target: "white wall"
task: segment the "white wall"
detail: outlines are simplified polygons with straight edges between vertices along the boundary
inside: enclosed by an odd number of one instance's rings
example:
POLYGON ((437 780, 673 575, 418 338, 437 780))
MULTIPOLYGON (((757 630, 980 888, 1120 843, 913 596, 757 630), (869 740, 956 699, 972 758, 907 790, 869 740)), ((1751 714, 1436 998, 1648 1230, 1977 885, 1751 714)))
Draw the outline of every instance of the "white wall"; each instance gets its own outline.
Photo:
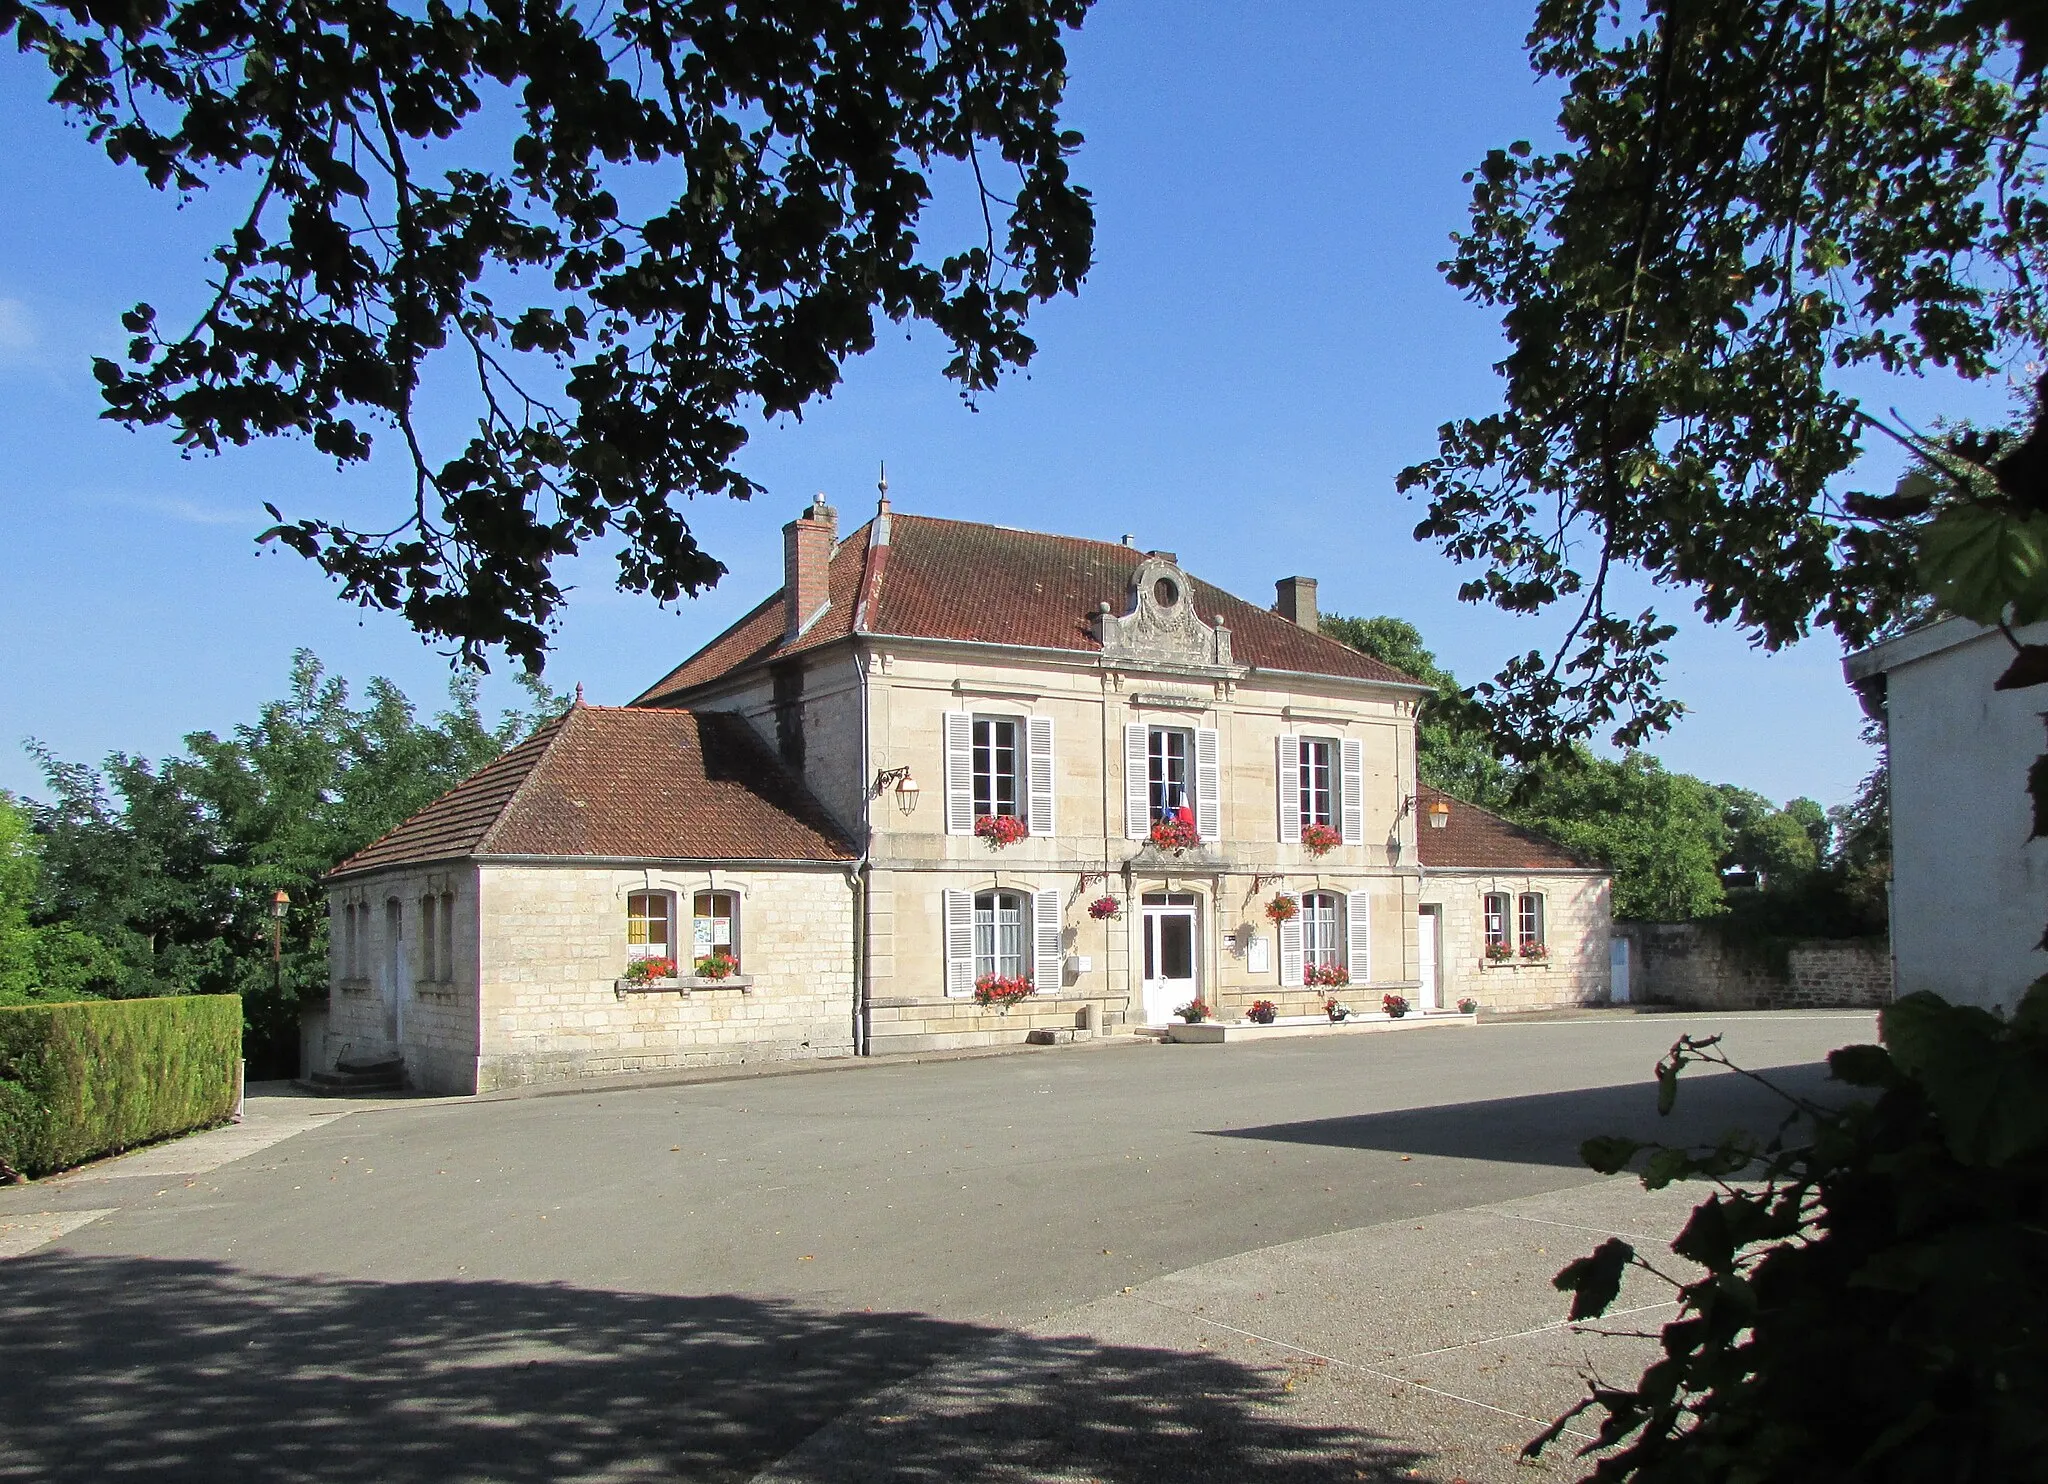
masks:
MULTIPOLYGON (((1992 684, 2012 659, 2011 645, 1993 631, 1912 659, 1911 636, 1886 647, 1909 655, 1887 671, 1887 718, 1890 747, 1894 858, 1893 945, 1899 994, 1929 989, 1953 1001, 2011 1009, 2028 984, 2048 970, 2048 955, 2036 948, 2048 919, 2048 842, 2028 841, 2032 810, 2026 791, 2028 769, 2048 745, 2042 714, 2048 710, 2048 689, 1995 692, 1992 684)), ((1924 632, 1929 642, 1957 631, 1952 620, 1924 632)), ((2029 642, 2048 643, 2048 624, 2021 633, 2029 642)))

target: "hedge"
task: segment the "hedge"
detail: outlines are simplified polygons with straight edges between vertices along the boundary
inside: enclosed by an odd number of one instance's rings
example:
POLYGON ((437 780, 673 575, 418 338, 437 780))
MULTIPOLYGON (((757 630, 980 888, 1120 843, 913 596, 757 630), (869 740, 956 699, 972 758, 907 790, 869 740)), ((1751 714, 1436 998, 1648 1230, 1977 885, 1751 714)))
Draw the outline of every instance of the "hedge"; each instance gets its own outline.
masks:
POLYGON ((208 995, 0 1007, 0 1173, 41 1175, 155 1140, 224 1121, 233 1111, 242 1045, 243 1010, 239 995, 208 995))

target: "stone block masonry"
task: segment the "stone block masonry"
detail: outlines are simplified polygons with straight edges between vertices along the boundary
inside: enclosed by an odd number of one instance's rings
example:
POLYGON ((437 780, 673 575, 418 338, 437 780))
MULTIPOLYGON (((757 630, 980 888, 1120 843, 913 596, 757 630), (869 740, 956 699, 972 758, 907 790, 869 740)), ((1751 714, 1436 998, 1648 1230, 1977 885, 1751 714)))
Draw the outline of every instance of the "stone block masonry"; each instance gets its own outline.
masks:
POLYGON ((736 868, 676 866, 633 869, 551 865, 482 868, 483 957, 476 1090, 675 1068, 851 1056, 854 1052, 853 892, 844 871, 835 867, 736 868), (645 890, 673 892, 687 954, 692 897, 699 891, 732 892, 739 900, 738 951, 750 987, 620 995, 614 985, 628 962, 626 895, 645 890))
POLYGON ((1793 945, 1781 955, 1782 969, 1765 955, 1740 952, 1724 943, 1712 927, 1697 923, 1659 923, 1628 921, 1615 923, 1615 933, 1630 943, 1633 998, 1692 1009, 1879 1008, 1892 998, 1892 969, 1887 945, 1880 940, 1809 940, 1793 945))

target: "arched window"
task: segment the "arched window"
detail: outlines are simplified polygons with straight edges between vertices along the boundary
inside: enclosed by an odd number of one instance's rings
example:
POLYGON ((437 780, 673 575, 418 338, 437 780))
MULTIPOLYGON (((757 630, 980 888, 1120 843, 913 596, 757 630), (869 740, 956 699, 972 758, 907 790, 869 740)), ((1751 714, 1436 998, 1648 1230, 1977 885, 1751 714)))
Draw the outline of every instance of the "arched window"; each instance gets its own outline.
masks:
POLYGON ((627 899, 628 923, 628 961, 646 958, 675 958, 674 907, 672 894, 661 891, 629 892, 627 899))
POLYGON ((974 975, 977 980, 992 975, 1000 977, 1022 977, 1030 972, 1029 908, 1026 897, 1018 892, 997 890, 978 893, 974 900, 974 975))
POLYGON ((1301 907, 1304 965, 1307 969, 1345 965, 1347 959, 1343 917, 1343 899, 1336 894, 1327 892, 1308 892, 1301 897, 1301 907))
POLYGON ((737 969, 740 962, 739 901, 736 893, 725 891, 701 891, 694 894, 691 950, 693 961, 718 954, 730 960, 737 969))
POLYGON ((1510 924, 1511 898, 1507 893, 1496 892, 1486 894, 1484 898, 1484 929, 1486 946, 1491 949, 1511 949, 1510 924))

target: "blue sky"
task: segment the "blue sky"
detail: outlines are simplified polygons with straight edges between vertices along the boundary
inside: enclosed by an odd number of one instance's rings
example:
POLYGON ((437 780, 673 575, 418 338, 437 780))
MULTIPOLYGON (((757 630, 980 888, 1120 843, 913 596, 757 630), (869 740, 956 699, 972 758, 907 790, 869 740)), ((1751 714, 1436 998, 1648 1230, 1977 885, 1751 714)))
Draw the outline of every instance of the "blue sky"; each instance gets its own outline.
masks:
MULTIPOLYGON (((891 335, 803 422, 762 428, 740 462, 773 493, 750 504, 707 500, 691 513, 701 541, 732 569, 717 591, 669 610, 615 590, 602 552, 571 565, 574 595, 547 675, 604 703, 624 701, 779 583, 780 526, 822 490, 852 525, 871 508, 877 463, 885 458, 897 508, 1170 548, 1205 579, 1264 603, 1281 575, 1317 576, 1325 611, 1406 616, 1462 678, 1481 679, 1547 629, 1456 601, 1460 569, 1409 538, 1419 508, 1393 492, 1395 472, 1432 451, 1438 423, 1496 405, 1497 321, 1444 286, 1436 271, 1468 200, 1461 176, 1492 146, 1549 135, 1555 96, 1530 75, 1521 47, 1528 5, 1425 6, 1105 0, 1072 47, 1071 119, 1089 137, 1075 170, 1098 199, 1098 264, 1080 296, 1040 312, 1037 363, 969 411, 938 372, 944 352, 928 335, 891 335)), ((180 206, 115 168, 42 101, 47 79, 28 59, 0 55, 0 276, 0 788, 35 793, 39 778, 16 740, 35 736, 65 758, 94 759, 116 748, 161 757, 193 729, 226 730, 281 690, 291 651, 304 645, 353 681, 386 673, 424 704, 439 700, 449 666, 395 617, 346 607, 318 571, 289 554, 255 554, 263 504, 361 520, 405 498, 403 471, 383 460, 341 475, 305 445, 277 444, 186 460, 164 434, 102 423, 88 357, 119 352, 119 312, 142 298, 168 309, 194 300, 227 200, 180 206)), ((1735 634, 1689 623, 1673 646, 1672 685, 1692 711, 1655 749, 1670 766, 1785 798, 1843 802, 1871 763, 1831 640, 1764 657, 1735 634)), ((2003 390, 1906 381, 1879 396, 1911 418, 1999 413, 2003 390)), ((487 703, 517 699, 501 676, 486 686, 487 703)), ((1682 595, 1661 594, 1672 617, 1688 615, 1682 595)))

